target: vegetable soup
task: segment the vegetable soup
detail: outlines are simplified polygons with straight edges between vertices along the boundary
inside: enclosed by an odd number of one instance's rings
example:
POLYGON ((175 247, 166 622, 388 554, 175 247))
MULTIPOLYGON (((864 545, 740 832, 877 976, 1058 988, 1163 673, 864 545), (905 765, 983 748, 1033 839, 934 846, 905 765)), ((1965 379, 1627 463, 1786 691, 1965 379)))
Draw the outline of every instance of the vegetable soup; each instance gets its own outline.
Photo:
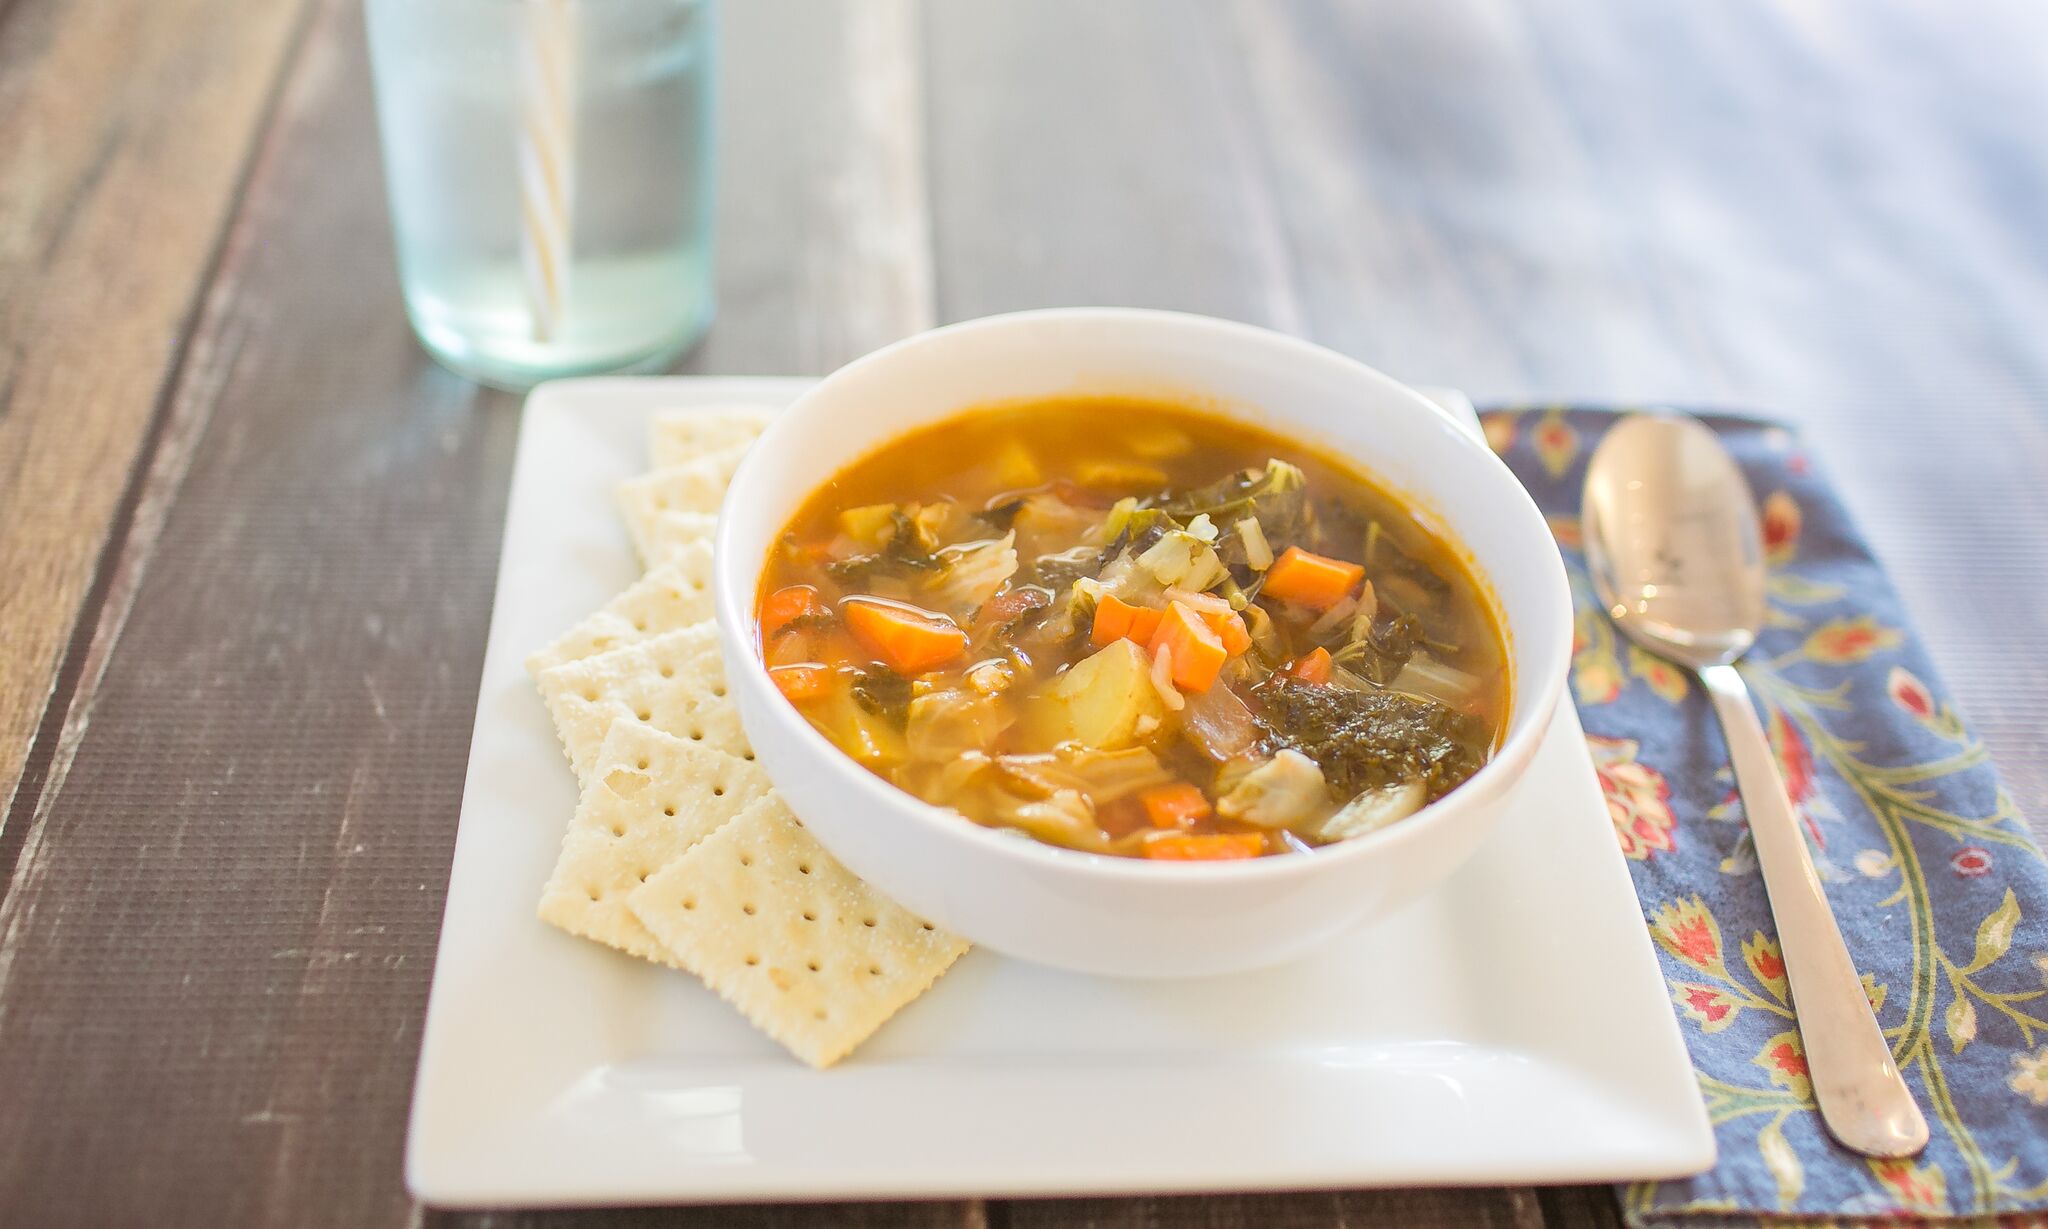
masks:
POLYGON ((1393 494, 1335 458, 1252 426, 1166 403, 1092 397, 975 410, 901 437, 847 468, 808 499, 780 538, 764 574, 758 609, 764 659, 781 693, 839 749, 898 787, 977 823, 1083 851, 1176 860, 1230 859, 1308 850, 1396 823, 1463 783, 1491 756, 1506 722, 1509 692, 1505 647, 1493 605, 1457 549, 1393 494))

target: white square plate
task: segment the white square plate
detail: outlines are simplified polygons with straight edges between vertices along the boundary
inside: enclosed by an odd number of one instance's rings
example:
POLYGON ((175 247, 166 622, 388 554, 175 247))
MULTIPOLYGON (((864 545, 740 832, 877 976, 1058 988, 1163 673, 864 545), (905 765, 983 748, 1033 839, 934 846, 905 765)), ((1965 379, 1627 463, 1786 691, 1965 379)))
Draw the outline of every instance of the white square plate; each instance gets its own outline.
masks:
POLYGON ((636 561, 612 507, 611 484, 644 468, 646 419, 654 408, 725 402, 788 403, 808 382, 754 378, 557 382, 527 401, 411 1125, 406 1174, 413 1194, 435 1205, 551 1205, 1598 1181, 1685 1175, 1712 1165, 1712 1135, 1573 712, 1566 704, 1498 836, 1443 888, 1390 920, 1343 937, 1304 962, 1247 975, 1199 981, 1135 983, 1070 975, 976 951, 840 1066, 818 1073, 795 1061, 694 980, 552 930, 534 915, 577 789, 521 661, 638 576, 636 561))

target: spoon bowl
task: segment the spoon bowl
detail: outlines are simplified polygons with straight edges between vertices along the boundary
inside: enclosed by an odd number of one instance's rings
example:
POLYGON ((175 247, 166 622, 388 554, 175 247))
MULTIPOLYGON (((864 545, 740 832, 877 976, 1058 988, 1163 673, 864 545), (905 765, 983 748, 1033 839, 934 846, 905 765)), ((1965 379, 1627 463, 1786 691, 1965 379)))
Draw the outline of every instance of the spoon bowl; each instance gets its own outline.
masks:
POLYGON ((1598 592, 1612 619, 1640 644, 1695 669, 1733 662, 1752 647, 1765 615, 1765 575, 1758 518, 1747 487, 1735 463, 1710 430, 1692 418, 1669 415, 1635 415, 1617 424, 1602 441, 1587 478, 1582 521, 1589 566, 1598 592))

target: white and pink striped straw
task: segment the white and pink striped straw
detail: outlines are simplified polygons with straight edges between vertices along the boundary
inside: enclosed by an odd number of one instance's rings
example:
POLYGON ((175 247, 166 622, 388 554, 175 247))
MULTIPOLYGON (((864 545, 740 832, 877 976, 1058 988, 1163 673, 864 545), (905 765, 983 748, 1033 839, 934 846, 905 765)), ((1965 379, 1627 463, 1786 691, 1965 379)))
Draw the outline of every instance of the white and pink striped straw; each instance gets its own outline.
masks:
POLYGON ((524 0, 520 45, 520 117, 519 168, 522 216, 522 264, 535 341, 546 343, 559 338, 568 297, 573 222, 575 149, 574 137, 577 37, 572 0, 524 0))

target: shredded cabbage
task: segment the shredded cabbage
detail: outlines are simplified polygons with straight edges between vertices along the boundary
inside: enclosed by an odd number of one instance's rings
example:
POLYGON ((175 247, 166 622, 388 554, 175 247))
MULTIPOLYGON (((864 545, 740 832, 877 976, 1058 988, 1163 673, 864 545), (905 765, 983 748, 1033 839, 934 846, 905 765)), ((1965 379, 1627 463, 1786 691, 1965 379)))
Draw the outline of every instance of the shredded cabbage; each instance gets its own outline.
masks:
POLYGON ((1002 538, 944 548, 936 555, 943 568, 927 584, 927 592, 935 601, 956 612, 971 612, 993 597, 1018 570, 1019 560, 1015 547, 1016 535, 1014 529, 1002 538))
POLYGON ((1270 828, 1298 828, 1329 809, 1330 801, 1322 774, 1315 762, 1296 750, 1286 749, 1244 775, 1216 801, 1216 812, 1226 818, 1270 828))
POLYGON ((1427 787, 1421 779, 1411 779, 1361 792, 1326 820, 1313 835, 1326 842, 1350 839, 1371 832, 1408 817, 1421 809, 1427 800, 1427 787))

